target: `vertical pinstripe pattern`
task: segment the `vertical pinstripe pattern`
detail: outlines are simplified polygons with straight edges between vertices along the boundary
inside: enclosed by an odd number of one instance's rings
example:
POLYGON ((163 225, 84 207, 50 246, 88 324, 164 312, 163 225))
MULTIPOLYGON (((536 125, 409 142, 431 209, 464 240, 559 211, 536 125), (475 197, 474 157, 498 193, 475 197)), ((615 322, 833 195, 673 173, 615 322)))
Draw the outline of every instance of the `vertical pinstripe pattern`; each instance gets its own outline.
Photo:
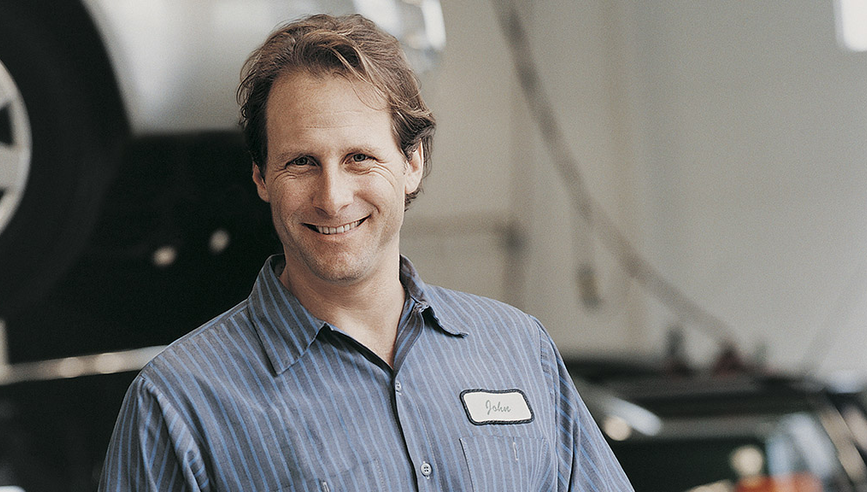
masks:
POLYGON ((274 257, 267 261, 248 300, 172 344, 143 369, 130 387, 119 415, 99 486, 104 491, 152 490, 231 491, 555 491, 621 492, 633 490, 578 395, 549 336, 535 319, 500 302, 423 284, 408 261, 403 258, 401 278, 409 294, 398 329, 394 369, 343 332, 311 316, 279 282, 274 271, 282 259, 274 257), (466 389, 523 391, 535 416, 529 423, 473 425, 458 396, 466 389))

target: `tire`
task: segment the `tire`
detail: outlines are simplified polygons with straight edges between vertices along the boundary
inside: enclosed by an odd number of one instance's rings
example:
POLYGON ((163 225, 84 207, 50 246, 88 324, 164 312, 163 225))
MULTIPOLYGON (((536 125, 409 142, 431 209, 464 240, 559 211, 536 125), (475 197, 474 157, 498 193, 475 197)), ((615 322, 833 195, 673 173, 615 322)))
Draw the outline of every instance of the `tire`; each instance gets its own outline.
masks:
POLYGON ((113 77, 101 73, 105 54, 94 54, 89 39, 97 37, 87 27, 74 25, 76 16, 67 16, 65 29, 58 29, 42 19, 62 14, 50 13, 37 2, 9 2, 0 18, 0 195, 0 319, 38 301, 64 274, 82 252, 99 213, 103 195, 113 176, 125 128, 124 119, 118 120, 117 100, 98 86, 113 86, 113 77))

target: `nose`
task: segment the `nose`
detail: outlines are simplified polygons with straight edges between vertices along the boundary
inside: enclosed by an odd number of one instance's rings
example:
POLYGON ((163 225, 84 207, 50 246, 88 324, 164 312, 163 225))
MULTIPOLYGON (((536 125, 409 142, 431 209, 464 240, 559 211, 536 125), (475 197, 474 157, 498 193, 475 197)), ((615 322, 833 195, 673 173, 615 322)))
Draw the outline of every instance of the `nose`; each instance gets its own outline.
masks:
POLYGON ((352 178, 339 168, 335 169, 324 165, 317 181, 313 201, 314 207, 321 213, 327 216, 334 216, 339 214, 341 210, 350 204, 353 198, 352 178))

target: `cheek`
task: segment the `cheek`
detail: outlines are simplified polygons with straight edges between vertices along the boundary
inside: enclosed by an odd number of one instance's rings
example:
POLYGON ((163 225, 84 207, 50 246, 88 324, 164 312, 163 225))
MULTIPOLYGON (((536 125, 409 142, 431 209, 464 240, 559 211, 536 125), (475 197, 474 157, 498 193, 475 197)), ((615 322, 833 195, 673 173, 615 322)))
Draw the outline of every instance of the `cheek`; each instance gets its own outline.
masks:
POLYGON ((373 168, 363 176, 369 180, 365 185, 381 190, 380 193, 385 193, 387 189, 389 193, 396 193, 403 194, 404 184, 408 176, 400 172, 400 169, 392 169, 392 166, 379 165, 373 168))
POLYGON ((403 185, 402 181, 397 179, 391 174, 380 175, 369 175, 359 187, 360 193, 364 195, 368 201, 392 204, 398 202, 403 203, 404 198, 403 185))
POLYGON ((270 191, 270 199, 271 207, 274 212, 284 216, 290 215, 300 207, 303 201, 303 193, 295 187, 284 187, 276 189, 272 188, 270 191))

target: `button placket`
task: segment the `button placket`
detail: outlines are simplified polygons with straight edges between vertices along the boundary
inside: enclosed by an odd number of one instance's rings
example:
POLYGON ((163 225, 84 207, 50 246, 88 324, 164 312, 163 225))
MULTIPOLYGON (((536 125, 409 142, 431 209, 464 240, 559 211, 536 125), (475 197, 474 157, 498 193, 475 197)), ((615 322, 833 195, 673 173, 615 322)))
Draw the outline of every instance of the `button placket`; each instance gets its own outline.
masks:
POLYGON ((407 390, 413 385, 407 386, 405 376, 402 383, 396 376, 392 383, 392 387, 395 395, 395 402, 398 422, 403 431, 410 457, 416 471, 417 480, 420 487, 426 482, 425 489, 429 488, 434 469, 432 465, 430 443, 427 438, 428 436, 421 413, 415 401, 415 392, 407 390))
MULTIPOLYGON (((418 406, 417 398, 424 398, 426 393, 426 384, 414 385, 417 376, 411 366, 404 366, 402 363, 396 366, 392 386, 395 408, 398 424, 401 428, 411 463, 415 472, 418 490, 427 490, 435 484, 431 480, 434 471, 431 444, 423 416, 418 406)), ((409 350, 420 337, 424 322, 417 305, 415 310, 407 319, 408 324, 407 343, 403 345, 404 354, 396 354, 396 361, 409 357, 409 350)))

